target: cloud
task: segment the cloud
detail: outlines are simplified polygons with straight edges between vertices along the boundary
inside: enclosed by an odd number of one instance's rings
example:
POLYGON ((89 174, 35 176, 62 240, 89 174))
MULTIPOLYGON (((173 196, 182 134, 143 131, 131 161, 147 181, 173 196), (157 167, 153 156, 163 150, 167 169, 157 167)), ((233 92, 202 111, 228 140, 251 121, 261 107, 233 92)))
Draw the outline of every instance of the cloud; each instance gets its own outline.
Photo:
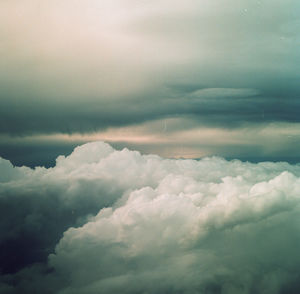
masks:
MULTIPOLYGON (((36 135, 19 137, 0 136, 0 153, 5 158, 10 159, 13 164, 19 166, 24 165, 32 167, 37 166, 54 166, 56 157, 61 154, 68 155, 78 145, 93 141, 106 141, 118 150, 127 147, 148 154, 154 153, 163 157, 172 158, 198 158, 215 155, 231 159, 236 158, 256 162, 269 160, 274 161, 286 161, 297 164, 300 153, 299 148, 300 137, 299 124, 295 123, 269 123, 233 128, 199 127, 197 118, 165 118, 132 126, 115 127, 104 130, 86 134, 77 133, 69 134, 36 135)), ((242 100, 246 98, 235 98, 242 100)), ((193 103, 197 104, 198 99, 193 103)), ((261 116, 265 115, 262 111, 261 116)))
POLYGON ((64 294, 73 293, 237 293, 294 293, 299 285, 299 206, 300 167, 282 162, 278 163, 265 162, 253 164, 236 160, 228 161, 218 157, 204 158, 200 161, 165 159, 155 155, 142 155, 138 152, 125 149, 118 151, 103 142, 94 142, 77 147, 69 157, 59 156, 55 167, 30 169, 25 167, 14 167, 6 160, 0 160, 1 181, 0 188, 1 226, 0 245, 8 254, 1 254, 1 293, 32 293, 33 291, 64 294))
POLYGON ((162 0, 150 3, 135 1, 75 1, 48 1, 26 0, 24 1, 2 1, 0 5, 0 23, 1 53, 4 57, 0 62, 0 133, 15 135, 38 133, 61 133, 87 132, 117 126, 132 125, 161 118, 181 116, 194 116, 199 120, 197 125, 210 125, 230 127, 267 121, 282 121, 299 122, 299 84, 299 51, 298 16, 300 7, 297 1, 254 1, 244 0, 239 3, 229 0, 217 4, 207 0, 172 1, 162 0), (194 103, 189 99, 192 92, 201 96, 214 96, 216 91, 219 99, 194 103), (242 96, 245 100, 231 99, 229 93, 236 98, 242 96), (265 112, 264 120, 260 115, 265 112))
POLYGON ((207 89, 202 89, 194 91, 190 96, 192 98, 207 98, 211 99, 216 98, 223 98, 227 97, 232 98, 237 97, 239 98, 256 96, 260 93, 257 90, 253 89, 240 89, 220 88, 209 88, 207 89))

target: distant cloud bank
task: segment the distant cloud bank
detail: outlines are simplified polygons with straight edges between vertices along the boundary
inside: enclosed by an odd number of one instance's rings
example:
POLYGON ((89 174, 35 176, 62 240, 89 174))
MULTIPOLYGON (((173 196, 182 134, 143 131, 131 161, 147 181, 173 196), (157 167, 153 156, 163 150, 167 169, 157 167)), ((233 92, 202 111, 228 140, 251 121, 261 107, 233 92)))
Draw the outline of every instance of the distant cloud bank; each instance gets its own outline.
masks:
POLYGON ((299 221, 300 205, 300 165, 265 162, 256 164, 246 163, 237 160, 229 161, 216 157, 193 160, 165 159, 155 155, 142 155, 138 152, 125 149, 118 151, 104 142, 94 142, 77 147, 70 156, 57 158, 56 166, 52 168, 40 168, 14 167, 8 160, 0 159, 0 263, 1 267, 0 292, 4 294, 13 293, 85 294, 102 293, 223 293, 227 294, 254 293, 268 293, 273 294, 296 293, 300 286, 300 225, 299 221))

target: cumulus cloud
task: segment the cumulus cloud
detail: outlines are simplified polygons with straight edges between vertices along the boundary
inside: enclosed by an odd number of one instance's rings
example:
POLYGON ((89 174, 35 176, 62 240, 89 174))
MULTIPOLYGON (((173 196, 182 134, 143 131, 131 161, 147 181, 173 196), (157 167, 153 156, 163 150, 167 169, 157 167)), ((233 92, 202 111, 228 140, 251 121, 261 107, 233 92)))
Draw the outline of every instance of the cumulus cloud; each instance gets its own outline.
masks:
POLYGON ((103 142, 94 142, 77 147, 70 156, 59 156, 55 167, 30 169, 25 167, 15 167, 6 160, 0 160, 1 254, 1 293, 57 293, 61 294, 76 293, 237 293, 295 293, 300 281, 298 248, 300 244, 299 210, 300 166, 282 162, 278 163, 265 162, 253 164, 236 160, 228 161, 218 157, 204 158, 198 161, 194 160, 164 159, 155 155, 142 155, 138 152, 125 149, 118 151, 103 142))

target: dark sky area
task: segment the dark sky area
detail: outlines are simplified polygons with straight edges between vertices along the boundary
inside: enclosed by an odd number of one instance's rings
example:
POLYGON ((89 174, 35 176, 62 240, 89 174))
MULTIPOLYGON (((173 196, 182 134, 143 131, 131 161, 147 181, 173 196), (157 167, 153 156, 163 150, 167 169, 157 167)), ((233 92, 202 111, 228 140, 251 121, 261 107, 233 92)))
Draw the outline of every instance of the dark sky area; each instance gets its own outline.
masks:
POLYGON ((220 1, 187 1, 170 5, 169 1, 144 2, 132 1, 42 1, 28 0, 24 1, 5 1, 1 2, 0 119, 0 155, 19 165, 48 165, 61 153, 69 153, 77 142, 104 140, 117 146, 130 146, 145 153, 154 153, 167 157, 191 157, 196 158, 213 155, 235 158, 266 160, 270 158, 295 162, 299 156, 300 129, 299 100, 300 89, 299 16, 300 6, 297 1, 220 1))

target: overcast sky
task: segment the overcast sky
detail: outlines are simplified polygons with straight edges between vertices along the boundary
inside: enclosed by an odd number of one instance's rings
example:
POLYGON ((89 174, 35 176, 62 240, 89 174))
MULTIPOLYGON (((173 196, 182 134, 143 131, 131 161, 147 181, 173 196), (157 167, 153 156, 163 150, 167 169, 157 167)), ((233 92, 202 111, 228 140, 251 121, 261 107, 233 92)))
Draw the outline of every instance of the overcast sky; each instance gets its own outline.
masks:
POLYGON ((16 0, 0 0, 0 294, 7 294, 142 294, 298 294, 300 287, 300 95, 300 0, 16 0))
POLYGON ((196 158, 214 154, 245 159, 297 160, 300 155, 300 50, 300 3, 296 0, 233 1, 189 0, 185 1, 173 0, 146 1, 128 0, 42 0, 12 0, 0 2, 0 155, 20 164, 46 164, 62 151, 66 152, 78 143, 93 140, 105 140, 117 147, 129 146, 146 153, 155 153, 168 157, 181 157, 196 158))

